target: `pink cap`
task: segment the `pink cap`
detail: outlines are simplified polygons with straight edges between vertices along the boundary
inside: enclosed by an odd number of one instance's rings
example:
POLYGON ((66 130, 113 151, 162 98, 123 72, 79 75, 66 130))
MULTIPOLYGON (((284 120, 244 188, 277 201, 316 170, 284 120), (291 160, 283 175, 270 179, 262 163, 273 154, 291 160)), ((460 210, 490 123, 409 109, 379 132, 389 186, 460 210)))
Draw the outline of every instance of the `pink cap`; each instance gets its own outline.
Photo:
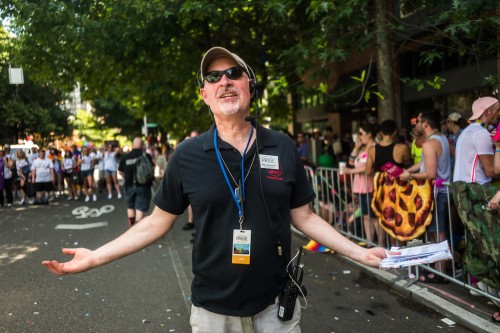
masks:
POLYGON ((473 115, 468 119, 471 121, 478 119, 484 112, 486 110, 490 107, 499 102, 498 101, 497 99, 492 97, 479 97, 472 105, 472 109, 473 115))

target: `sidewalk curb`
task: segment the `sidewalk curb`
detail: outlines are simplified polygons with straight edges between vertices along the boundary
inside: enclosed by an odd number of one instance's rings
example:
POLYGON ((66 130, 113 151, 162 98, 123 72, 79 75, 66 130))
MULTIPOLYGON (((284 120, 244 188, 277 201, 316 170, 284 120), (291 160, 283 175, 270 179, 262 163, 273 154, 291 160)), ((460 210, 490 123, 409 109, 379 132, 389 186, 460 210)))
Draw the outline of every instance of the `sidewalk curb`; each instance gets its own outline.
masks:
POLYGON ((384 283, 404 295, 448 317, 457 323, 475 332, 482 333, 495 333, 499 331, 499 326, 460 307, 430 292, 426 289, 413 285, 409 287, 403 286, 409 281, 405 280, 393 281, 399 277, 389 272, 369 267, 338 254, 340 259, 355 266, 361 270, 373 276, 378 280, 384 283))

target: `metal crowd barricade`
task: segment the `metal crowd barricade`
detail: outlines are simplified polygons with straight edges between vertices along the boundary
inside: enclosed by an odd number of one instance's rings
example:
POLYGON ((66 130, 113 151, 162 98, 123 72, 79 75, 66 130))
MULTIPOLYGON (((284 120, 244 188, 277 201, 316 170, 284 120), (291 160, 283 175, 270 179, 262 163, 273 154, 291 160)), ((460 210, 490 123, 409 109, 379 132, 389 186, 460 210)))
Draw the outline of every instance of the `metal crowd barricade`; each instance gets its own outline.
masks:
MULTIPOLYGON (((353 175, 341 175, 338 168, 331 168, 319 167, 314 169, 308 166, 305 168, 308 178, 317 194, 315 199, 311 204, 312 210, 334 227, 345 236, 361 245, 378 246, 378 244, 366 238, 363 222, 363 216, 358 216, 356 212, 359 208, 359 203, 356 194, 352 193, 351 187, 353 175)), ((449 184, 445 183, 448 202, 448 213, 449 219, 445 223, 445 227, 452 257, 446 264, 449 268, 444 273, 435 269, 429 264, 407 267, 405 275, 398 279, 409 278, 407 287, 419 280, 420 275, 424 272, 436 274, 452 282, 465 288, 467 292, 472 291, 500 304, 500 293, 495 296, 486 292, 471 284, 471 277, 462 270, 461 263, 463 245, 467 241, 465 233, 460 239, 455 239, 457 230, 452 221, 453 216, 452 199, 449 189, 449 184)), ((385 235, 385 244, 396 246, 405 246, 385 235)), ((428 231, 424 236, 424 241, 428 241, 428 231)), ((377 227, 381 228, 377 222, 377 227)), ((371 211, 371 205, 368 206, 371 211)))

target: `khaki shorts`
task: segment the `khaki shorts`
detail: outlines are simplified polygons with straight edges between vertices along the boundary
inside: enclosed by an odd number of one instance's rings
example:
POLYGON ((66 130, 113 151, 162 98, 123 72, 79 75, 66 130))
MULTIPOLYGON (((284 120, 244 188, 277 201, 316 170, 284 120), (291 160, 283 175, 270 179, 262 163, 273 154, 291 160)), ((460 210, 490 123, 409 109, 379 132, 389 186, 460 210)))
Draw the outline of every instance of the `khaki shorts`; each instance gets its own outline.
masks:
POLYGON ((252 317, 243 317, 227 316, 214 313, 193 305, 191 309, 190 323, 192 328, 192 333, 279 333, 300 333, 300 323, 301 309, 299 299, 297 299, 295 306, 294 314, 292 319, 288 321, 281 321, 278 317, 278 298, 276 298, 275 303, 269 306, 261 312, 252 317))

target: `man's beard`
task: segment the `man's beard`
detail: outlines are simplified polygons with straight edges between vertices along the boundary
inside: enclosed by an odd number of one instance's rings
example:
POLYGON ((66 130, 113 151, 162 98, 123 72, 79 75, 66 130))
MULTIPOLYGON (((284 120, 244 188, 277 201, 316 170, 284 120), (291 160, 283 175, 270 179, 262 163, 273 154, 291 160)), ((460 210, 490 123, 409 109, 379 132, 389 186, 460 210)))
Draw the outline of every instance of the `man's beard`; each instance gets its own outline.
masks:
POLYGON ((239 99, 235 99, 237 100, 227 101, 223 100, 219 102, 219 108, 222 113, 227 116, 233 115, 237 113, 239 111, 240 107, 241 104, 239 99))

